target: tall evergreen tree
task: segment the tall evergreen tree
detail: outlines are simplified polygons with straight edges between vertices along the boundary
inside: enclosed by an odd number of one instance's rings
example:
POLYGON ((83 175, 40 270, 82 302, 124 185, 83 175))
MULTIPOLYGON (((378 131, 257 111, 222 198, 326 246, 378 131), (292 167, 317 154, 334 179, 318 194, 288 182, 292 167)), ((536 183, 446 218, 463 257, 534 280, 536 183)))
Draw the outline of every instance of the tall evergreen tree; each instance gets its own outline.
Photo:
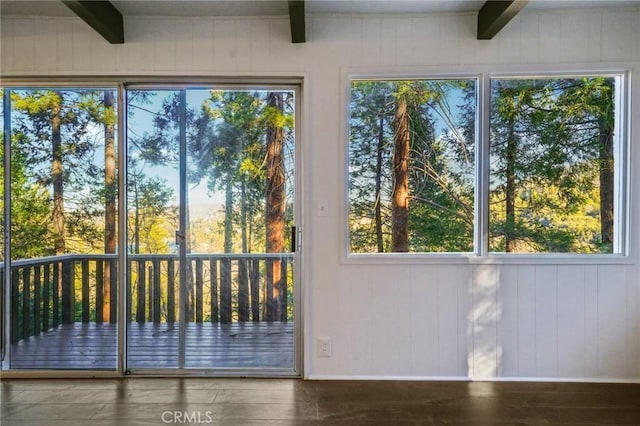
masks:
MULTIPOLYGON (((117 190, 116 167, 115 127, 117 119, 114 106, 114 97, 112 91, 105 89, 103 98, 104 116, 103 124, 104 128, 104 189, 105 193, 104 216, 104 252, 107 254, 116 253, 117 239, 116 235, 117 223, 116 208, 117 190)), ((106 321, 116 320, 110 318, 111 306, 111 278, 115 273, 110 266, 114 264, 110 262, 104 267, 103 306, 103 320, 106 321)))
POLYGON ((409 169, 411 148, 410 115, 407 88, 404 83, 400 83, 397 92, 394 125, 394 145, 392 161, 393 178, 392 189, 392 243, 391 252, 409 252, 409 232, 408 228, 409 208, 409 169))
POLYGON ((391 174, 390 169, 393 140, 394 99, 391 85, 377 82, 359 81, 354 83, 351 92, 349 162, 350 171, 349 178, 349 190, 350 210, 349 214, 350 242, 351 249, 355 251, 365 250, 379 252, 384 252, 390 245, 390 233, 389 226, 392 209, 387 201, 390 190, 391 174))
POLYGON ((197 165, 192 172, 193 179, 197 181, 206 177, 211 192, 221 188, 225 195, 225 216, 224 221, 225 251, 233 252, 233 232, 234 224, 239 223, 240 229, 240 251, 245 252, 251 251, 250 236, 254 218, 258 211, 257 201, 262 186, 260 166, 264 158, 263 136, 260 129, 260 116, 264 101, 260 92, 244 91, 212 91, 202 110, 202 114, 195 120, 194 133, 190 149, 197 165))
MULTIPOLYGON (((285 249, 285 219, 286 201, 284 147, 284 98, 282 93, 274 92, 269 92, 267 96, 267 114, 265 175, 266 179, 266 253, 283 253, 285 249)), ((267 274, 272 276, 273 282, 272 294, 267 296, 267 300, 273 299, 274 303, 269 320, 279 320, 281 316, 281 303, 283 280, 281 264, 282 260, 277 259, 267 264, 270 269, 267 274)))

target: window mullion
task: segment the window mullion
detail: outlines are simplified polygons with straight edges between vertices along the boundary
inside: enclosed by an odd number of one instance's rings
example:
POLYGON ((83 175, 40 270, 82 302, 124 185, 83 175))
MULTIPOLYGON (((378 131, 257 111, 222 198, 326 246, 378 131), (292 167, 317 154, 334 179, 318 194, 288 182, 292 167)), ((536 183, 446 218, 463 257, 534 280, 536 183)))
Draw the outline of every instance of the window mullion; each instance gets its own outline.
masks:
POLYGON ((489 183, 490 175, 490 92, 491 82, 489 74, 483 74, 479 81, 479 87, 477 99, 478 105, 477 109, 476 130, 477 159, 476 172, 476 221, 475 250, 477 255, 482 256, 487 256, 489 252, 489 191, 490 187, 489 183))
POLYGON ((627 177, 630 170, 630 162, 631 156, 629 150, 628 139, 630 120, 626 120, 629 103, 628 78, 628 72, 625 75, 616 77, 614 99, 615 116, 614 133, 614 206, 614 242, 613 253, 629 254, 628 227, 628 222, 624 219, 629 217, 629 203, 630 195, 627 177))

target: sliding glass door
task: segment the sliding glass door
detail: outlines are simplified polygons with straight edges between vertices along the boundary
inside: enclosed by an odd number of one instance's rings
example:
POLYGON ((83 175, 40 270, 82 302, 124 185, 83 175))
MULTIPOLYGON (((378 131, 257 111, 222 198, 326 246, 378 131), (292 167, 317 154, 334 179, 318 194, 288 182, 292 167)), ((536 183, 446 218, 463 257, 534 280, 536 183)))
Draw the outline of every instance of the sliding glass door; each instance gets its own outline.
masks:
POLYGON ((295 178, 295 91, 289 88, 251 89, 208 88, 204 89, 130 87, 127 91, 127 135, 128 305, 128 368, 134 371, 167 368, 245 370, 249 369, 295 371, 294 302, 295 178))
POLYGON ((296 347, 296 225, 296 87, 279 85, 222 87, 116 85, 92 86, 80 85, 5 87, 2 96, 2 226, 5 243, 0 247, 2 370, 98 370, 147 373, 168 370, 249 374, 266 371, 276 374, 295 374, 300 371, 296 347))

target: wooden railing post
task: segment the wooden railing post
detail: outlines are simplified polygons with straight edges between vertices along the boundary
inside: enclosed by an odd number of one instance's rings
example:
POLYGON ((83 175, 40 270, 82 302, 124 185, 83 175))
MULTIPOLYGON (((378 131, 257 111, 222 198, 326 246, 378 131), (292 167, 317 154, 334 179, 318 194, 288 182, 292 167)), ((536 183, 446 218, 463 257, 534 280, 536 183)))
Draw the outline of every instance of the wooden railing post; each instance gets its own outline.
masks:
POLYGON ((159 259, 154 259, 152 264, 153 266, 153 288, 152 293, 153 293, 151 309, 153 310, 152 321, 157 324, 160 323, 160 310, 161 290, 160 286, 161 268, 161 264, 159 259))
POLYGON ((279 320, 283 322, 287 322, 288 318, 288 314, 287 310, 288 306, 288 288, 287 290, 288 282, 288 263, 289 263, 287 258, 281 258, 281 276, 280 299, 280 316, 279 320))
POLYGON ((227 256, 221 260, 220 306, 220 321, 223 323, 229 323, 232 319, 231 309, 232 305, 231 284, 231 261, 227 256))
POLYGON ((11 311, 11 342, 15 343, 19 341, 21 337, 19 333, 20 333, 18 303, 19 305, 19 281, 18 268, 11 268, 11 287, 12 285, 11 294, 11 303, 13 308, 11 311))
POLYGON ((256 322, 260 321, 260 276, 259 272, 260 264, 260 259, 252 259, 250 262, 250 276, 251 308, 252 320, 256 322))
POLYGON ((203 264, 202 259, 198 258, 197 257, 195 269, 196 267, 195 298, 195 319, 196 323, 203 323, 203 283, 204 279, 203 270, 203 264))
POLYGON ((137 271, 138 275, 137 292, 136 322, 143 323, 145 322, 145 301, 146 269, 145 261, 141 259, 137 261, 137 271))
POLYGON ((104 260, 99 258, 96 262, 96 290, 95 317, 96 323, 103 323, 104 319, 103 318, 104 292, 104 260))
POLYGON ((134 320, 132 316, 133 302, 133 293, 131 285, 132 281, 133 274, 133 270, 132 266, 133 262, 130 262, 127 269, 128 275, 127 273, 126 283, 121 283, 120 285, 126 285, 126 296, 127 300, 126 307, 126 315, 125 317, 127 322, 134 320))
POLYGON ((218 261, 215 259, 210 259, 210 286, 211 322, 219 322, 219 311, 218 288, 218 275, 217 271, 218 265, 218 261))
POLYGON ((51 278, 50 273, 51 265, 47 263, 44 265, 43 288, 43 323, 43 331, 49 330, 50 326, 49 316, 50 316, 51 290, 52 286, 50 280, 51 278))
MULTIPOLYGON (((118 319, 118 259, 107 259, 107 263, 109 266, 109 322, 114 325, 118 319)), ((105 282, 104 285, 108 285, 105 282)))
POLYGON ((248 291, 249 287, 248 285, 247 262, 245 258, 240 258, 238 261, 238 320, 243 322, 249 320, 249 298, 248 291))
POLYGON ((42 311, 41 274, 41 265, 37 265, 33 267, 33 282, 34 286, 33 303, 34 321, 33 334, 36 335, 40 333, 42 329, 42 311))
POLYGON ((175 323, 175 266, 173 258, 168 258, 167 271, 168 278, 167 285, 167 322, 171 323, 175 323))
POLYGON ((89 260, 85 259, 81 261, 81 266, 82 298, 82 323, 88 323, 90 319, 90 303, 89 272, 89 260))
POLYGON ((146 284, 148 289, 147 298, 147 304, 148 308, 147 321, 152 323, 153 319, 153 296, 154 292, 153 279, 153 269, 152 265, 149 265, 147 271, 148 284, 146 284))
POLYGON ((64 260, 62 263, 62 324, 72 324, 75 320, 75 299, 74 301, 75 264, 75 260, 64 260))
POLYGON ((31 335, 30 329, 31 306, 30 279, 30 267, 27 266, 22 269, 22 304, 23 308, 22 313, 22 337, 25 338, 31 335))
POLYGON ((264 320, 269 321, 274 321, 274 312, 273 285, 274 284, 273 269, 274 261, 270 258, 266 258, 266 291, 265 300, 262 302, 265 303, 266 313, 264 320))
POLYGON ((52 309, 53 309, 52 317, 53 327, 57 327, 60 323, 60 302, 61 286, 60 265, 59 261, 53 264, 53 289, 52 293, 53 299, 52 309))
POLYGON ((110 323, 116 323, 117 321, 118 292, 117 289, 117 259, 109 259, 108 263, 110 270, 110 275, 109 273, 110 281, 108 284, 110 287, 110 323))

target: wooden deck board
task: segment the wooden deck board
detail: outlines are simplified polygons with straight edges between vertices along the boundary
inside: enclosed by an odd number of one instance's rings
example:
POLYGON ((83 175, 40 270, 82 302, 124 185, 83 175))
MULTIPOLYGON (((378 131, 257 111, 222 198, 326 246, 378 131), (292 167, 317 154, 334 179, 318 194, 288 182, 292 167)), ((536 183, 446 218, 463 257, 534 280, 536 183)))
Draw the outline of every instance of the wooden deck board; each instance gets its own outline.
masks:
MULTIPOLYGON (((242 369, 271 368, 294 369, 294 346, 293 323, 267 322, 254 322, 225 324, 209 323, 188 323, 185 344, 186 368, 211 369, 237 368, 242 369)), ((64 325, 16 343, 11 346, 11 369, 116 369, 116 324, 75 323, 64 325)), ((131 323, 128 328, 128 369, 177 368, 178 324, 131 323)))

